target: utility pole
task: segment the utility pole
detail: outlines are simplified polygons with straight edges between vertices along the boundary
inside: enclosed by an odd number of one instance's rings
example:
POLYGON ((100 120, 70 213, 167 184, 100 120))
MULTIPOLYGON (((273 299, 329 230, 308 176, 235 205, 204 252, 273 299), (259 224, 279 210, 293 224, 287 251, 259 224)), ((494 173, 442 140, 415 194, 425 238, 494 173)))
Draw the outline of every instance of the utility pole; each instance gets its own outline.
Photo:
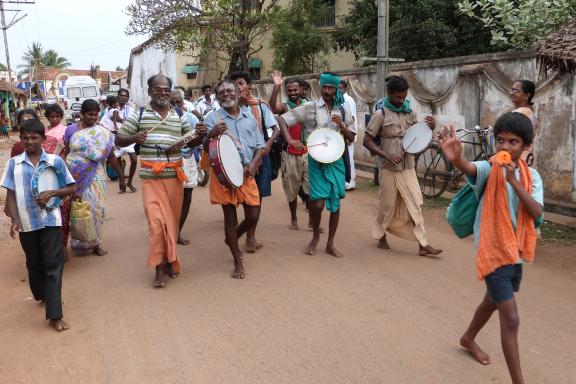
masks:
POLYGON ((377 98, 379 99, 385 96, 386 91, 385 88, 385 79, 388 72, 389 50, 389 0, 378 0, 378 24, 377 47, 377 98))
POLYGON ((0 21, 4 39, 6 60, 8 72, 8 81, 10 88, 10 98, 14 103, 15 108, 16 106, 15 99, 13 89, 13 84, 11 75, 12 71, 11 68, 9 52, 7 34, 7 30, 28 15, 25 14, 17 19, 16 18, 20 10, 5 10, 4 4, 25 4, 23 5, 35 4, 33 0, 32 1, 26 0, 18 1, 20 0, 0 0, 0 21), (14 16, 8 25, 6 25, 5 16, 5 11, 12 12, 16 12, 14 16))

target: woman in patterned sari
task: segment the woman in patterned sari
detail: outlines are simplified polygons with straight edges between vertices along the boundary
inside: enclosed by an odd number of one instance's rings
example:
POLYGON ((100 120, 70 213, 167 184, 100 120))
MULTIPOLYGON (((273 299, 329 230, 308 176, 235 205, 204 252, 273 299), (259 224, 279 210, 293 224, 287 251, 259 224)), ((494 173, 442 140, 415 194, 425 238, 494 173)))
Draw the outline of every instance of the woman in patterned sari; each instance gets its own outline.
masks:
MULTIPOLYGON (((79 123, 67 127, 64 135, 64 139, 67 165, 76 182, 77 189, 75 194, 72 198, 79 198, 90 204, 96 230, 96 240, 87 242, 75 239, 71 239, 71 247, 76 254, 84 254, 92 252, 100 257, 108 253, 102 248, 101 238, 104 221, 106 180, 105 175, 105 166, 107 158, 120 176, 120 186, 125 188, 124 177, 113 151, 114 143, 114 135, 104 127, 97 125, 98 116, 100 108, 98 102, 88 99, 83 102, 81 108, 81 119, 79 123)), ((69 230, 69 220, 66 224, 69 230)))

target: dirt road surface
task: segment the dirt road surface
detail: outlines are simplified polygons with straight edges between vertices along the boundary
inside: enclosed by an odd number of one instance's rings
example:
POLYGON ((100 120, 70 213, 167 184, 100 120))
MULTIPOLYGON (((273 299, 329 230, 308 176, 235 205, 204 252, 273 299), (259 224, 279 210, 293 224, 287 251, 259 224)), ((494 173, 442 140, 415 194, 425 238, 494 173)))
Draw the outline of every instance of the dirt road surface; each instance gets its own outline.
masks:
MULTIPOLYGON (((265 246, 257 254, 246 254, 247 279, 231 280, 232 258, 223 242, 223 225, 220 207, 209 205, 207 188, 195 188, 191 213, 184 231, 191 245, 179 248, 184 273, 161 290, 152 288, 153 271, 145 269, 147 224, 141 205, 140 193, 117 195, 117 186, 109 182, 107 217, 103 244, 110 254, 103 257, 74 257, 65 267, 63 291, 65 318, 73 328, 59 335, 43 321, 43 310, 30 298, 24 258, 18 242, 8 239, 6 222, 2 225, 0 283, 0 383, 365 383, 509 383, 509 378, 500 346, 497 318, 493 318, 478 340, 494 361, 484 368, 458 347, 458 341, 485 291, 483 284, 475 279, 472 240, 458 240, 444 223, 442 210, 426 210, 426 223, 432 244, 446 250, 440 260, 418 257, 415 244, 391 238, 392 251, 379 251, 369 234, 376 205, 375 194, 356 190, 344 200, 337 245, 347 256, 338 260, 319 251, 315 256, 304 255, 303 249, 312 234, 308 230, 290 231, 287 227, 289 215, 279 181, 274 183, 273 197, 265 199, 258 236, 265 246)), ((536 263, 527 267, 518 300, 521 318, 521 355, 527 383, 575 384, 574 346, 576 342, 576 248, 546 244, 539 249, 536 263)), ((300 218, 306 212, 299 207, 300 218)))

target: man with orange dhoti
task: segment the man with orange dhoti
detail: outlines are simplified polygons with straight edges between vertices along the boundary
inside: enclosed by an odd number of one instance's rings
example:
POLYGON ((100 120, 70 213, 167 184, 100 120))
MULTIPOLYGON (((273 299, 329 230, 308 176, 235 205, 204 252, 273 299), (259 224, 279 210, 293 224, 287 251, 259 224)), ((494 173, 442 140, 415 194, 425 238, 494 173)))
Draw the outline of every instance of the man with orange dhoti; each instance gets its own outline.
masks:
MULTIPOLYGON (((241 188, 230 189, 221 185, 211 168, 210 187, 210 199, 212 204, 221 204, 224 216, 225 234, 225 242, 234 257, 234 271, 231 276, 236 279, 243 279, 245 275, 242 259, 242 254, 238 245, 238 239, 258 222, 260 211, 260 197, 257 183, 254 178, 262 161, 262 151, 265 146, 264 137, 256 122, 254 115, 247 109, 238 107, 238 88, 232 80, 224 80, 216 86, 216 95, 222 108, 207 115, 204 122, 209 132, 205 140, 205 148, 208 148, 208 140, 217 138, 224 133, 229 134, 233 139, 239 152, 244 169, 244 179, 241 188), (238 224, 236 208, 239 204, 243 205, 245 218, 242 222, 238 224)), ((208 157, 203 155, 203 159, 208 157)))
MULTIPOLYGON (((148 81, 148 94, 151 98, 150 104, 145 107, 141 115, 139 110, 134 111, 120 128, 116 137, 116 145, 123 147, 136 143, 140 145, 141 169, 138 176, 142 179, 142 197, 149 228, 149 246, 147 266, 156 268, 156 274, 153 286, 162 288, 167 280, 166 276, 175 277, 181 271, 176 252, 176 245, 179 233, 179 222, 183 199, 183 182, 187 179, 181 167, 183 163, 180 148, 175 144, 179 138, 191 130, 187 118, 179 116, 169 103, 172 87, 172 80, 160 74, 151 77, 148 81)), ((199 145, 206 130, 202 127, 197 126, 198 137, 187 144, 192 147, 199 145)))

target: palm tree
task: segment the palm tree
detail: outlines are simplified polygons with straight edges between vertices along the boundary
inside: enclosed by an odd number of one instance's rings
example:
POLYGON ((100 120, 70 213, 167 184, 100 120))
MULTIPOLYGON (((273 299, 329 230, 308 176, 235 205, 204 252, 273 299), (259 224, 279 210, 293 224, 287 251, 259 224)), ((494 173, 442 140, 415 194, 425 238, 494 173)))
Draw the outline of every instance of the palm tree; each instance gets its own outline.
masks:
POLYGON ((65 57, 61 57, 55 50, 49 49, 44 53, 43 58, 43 62, 44 66, 57 68, 62 69, 67 67, 71 65, 69 61, 65 57))
POLYGON ((25 52, 21 58, 24 64, 18 66, 19 69, 18 76, 25 76, 27 75, 31 78, 43 68, 48 67, 65 68, 69 66, 70 62, 64 57, 59 56, 55 50, 50 49, 45 52, 40 42, 33 42, 31 47, 25 52))

